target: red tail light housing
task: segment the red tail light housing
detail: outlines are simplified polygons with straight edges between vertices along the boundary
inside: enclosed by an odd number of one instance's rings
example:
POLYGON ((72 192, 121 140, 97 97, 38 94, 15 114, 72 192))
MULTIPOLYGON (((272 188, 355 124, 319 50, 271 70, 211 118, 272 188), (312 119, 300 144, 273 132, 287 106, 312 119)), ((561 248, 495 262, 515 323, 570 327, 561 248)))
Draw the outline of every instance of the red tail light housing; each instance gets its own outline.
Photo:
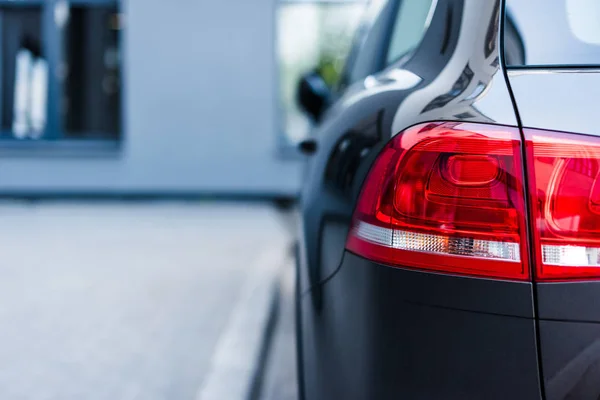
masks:
POLYGON ((456 274, 518 280, 526 280, 530 278, 526 248, 526 234, 521 141, 518 128, 451 122, 437 122, 412 127, 393 138, 383 150, 368 175, 358 202, 347 244, 347 249, 364 257, 390 265, 456 274))
POLYGON ((600 144, 597 137, 524 129, 528 164, 532 219, 533 245, 536 262, 536 277, 541 281, 600 278, 600 144))
POLYGON ((530 280, 529 253, 533 255, 535 277, 537 281, 556 281, 600 279, 600 141, 598 137, 551 131, 524 129, 526 161, 521 156, 523 146, 518 128, 492 125, 451 122, 434 122, 411 127, 393 138, 381 152, 366 179, 357 204, 346 248, 366 258, 389 265, 444 273, 513 280, 530 280), (528 198, 530 203, 525 208, 524 165, 527 165, 528 198), (528 243, 527 227, 531 232, 532 242, 528 243), (529 228, 526 224, 526 209, 529 213, 529 228))

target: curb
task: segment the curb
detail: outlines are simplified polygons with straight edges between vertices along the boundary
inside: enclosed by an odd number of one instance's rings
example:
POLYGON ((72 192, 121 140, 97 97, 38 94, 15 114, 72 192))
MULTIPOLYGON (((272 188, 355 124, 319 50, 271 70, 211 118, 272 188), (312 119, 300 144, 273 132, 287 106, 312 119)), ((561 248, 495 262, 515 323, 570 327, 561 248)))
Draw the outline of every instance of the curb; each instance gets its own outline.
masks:
POLYGON ((271 301, 271 305, 269 311, 269 317, 264 330, 262 342, 260 346, 260 354, 256 364, 256 368, 253 375, 252 384, 247 396, 247 400, 259 400, 262 393, 265 373, 269 354, 271 349, 276 328, 279 319, 279 315, 281 295, 280 290, 279 281, 277 278, 273 292, 273 297, 271 301))
POLYGON ((279 273, 289 256, 290 246, 274 246, 275 250, 268 250, 259 257, 252 267, 252 272, 240 293, 237 303, 223 332, 215 348, 211 362, 210 372, 196 394, 195 400, 257 400, 260 396, 263 374, 271 342, 277 321, 279 302, 279 273))

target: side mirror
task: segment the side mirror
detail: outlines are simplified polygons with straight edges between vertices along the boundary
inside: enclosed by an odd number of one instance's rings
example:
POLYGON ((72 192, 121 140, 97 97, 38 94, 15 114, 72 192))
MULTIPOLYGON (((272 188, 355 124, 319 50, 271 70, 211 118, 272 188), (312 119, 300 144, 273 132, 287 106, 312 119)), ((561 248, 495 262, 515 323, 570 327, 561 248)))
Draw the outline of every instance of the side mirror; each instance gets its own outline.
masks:
POLYGON ((303 76, 300 80, 298 85, 297 98, 298 101, 303 110, 311 116, 315 121, 319 121, 330 99, 330 90, 324 80, 318 72, 314 71, 303 76))

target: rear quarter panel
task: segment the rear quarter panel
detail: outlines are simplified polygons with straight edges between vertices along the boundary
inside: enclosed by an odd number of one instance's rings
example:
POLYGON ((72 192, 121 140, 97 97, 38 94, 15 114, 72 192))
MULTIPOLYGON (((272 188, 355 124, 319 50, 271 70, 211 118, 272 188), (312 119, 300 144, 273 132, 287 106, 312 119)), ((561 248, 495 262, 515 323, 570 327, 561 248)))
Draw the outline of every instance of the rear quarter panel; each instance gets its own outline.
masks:
POLYGON ((315 133, 319 149, 307 165, 306 180, 302 195, 301 243, 299 249, 298 334, 301 387, 307 399, 486 398, 519 398, 534 399, 540 397, 533 304, 532 284, 526 283, 468 279, 408 271, 375 265, 343 250, 354 207, 363 181, 379 151, 394 136, 409 126, 432 120, 467 121, 518 126, 512 102, 499 57, 500 0, 440 0, 424 40, 407 63, 388 67, 353 84, 328 113, 315 133))

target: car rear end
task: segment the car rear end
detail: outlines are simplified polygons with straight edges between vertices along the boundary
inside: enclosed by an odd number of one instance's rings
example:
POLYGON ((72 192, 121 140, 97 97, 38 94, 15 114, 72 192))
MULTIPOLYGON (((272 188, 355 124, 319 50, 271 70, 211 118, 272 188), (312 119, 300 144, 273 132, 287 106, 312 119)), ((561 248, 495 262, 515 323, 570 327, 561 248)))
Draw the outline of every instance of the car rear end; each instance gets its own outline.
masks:
MULTIPOLYGON (((600 399, 600 133, 595 118, 600 108, 595 101, 600 92, 600 2, 593 0, 505 0, 502 79, 484 90, 484 97, 499 99, 505 86, 510 113, 498 111, 499 103, 475 99, 471 107, 486 118, 472 119, 440 109, 438 117, 407 124, 381 149, 368 170, 358 195, 342 261, 334 274, 323 283, 321 314, 311 319, 304 314, 303 327, 315 326, 313 334, 304 334, 305 383, 307 399, 342 397, 346 398, 477 399, 600 399)), ((493 29, 486 41, 494 43, 493 29)))
POLYGON ((418 322, 412 326, 414 336, 400 338, 416 345, 419 355, 405 349, 399 358, 409 356, 411 369, 425 373, 426 378, 410 375, 402 391, 413 385, 423 385, 411 394, 423 397, 445 393, 451 398, 502 394, 520 398, 575 399, 600 399, 600 132, 597 121, 600 86, 600 2, 559 0, 506 1, 511 37, 505 39, 518 54, 507 58, 506 74, 520 127, 434 122, 410 127, 395 137, 379 156, 367 178, 355 212, 353 226, 347 243, 348 263, 370 263, 355 256, 406 270, 422 271, 426 274, 380 272, 400 299, 396 309, 412 308, 418 322))

